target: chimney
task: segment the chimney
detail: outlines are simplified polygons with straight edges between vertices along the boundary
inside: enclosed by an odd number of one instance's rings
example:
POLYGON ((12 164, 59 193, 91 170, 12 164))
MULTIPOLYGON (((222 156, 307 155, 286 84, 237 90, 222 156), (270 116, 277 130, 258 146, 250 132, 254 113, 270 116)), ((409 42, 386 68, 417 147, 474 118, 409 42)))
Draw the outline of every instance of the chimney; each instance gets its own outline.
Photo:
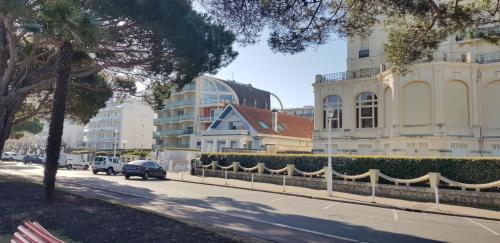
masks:
POLYGON ((277 109, 273 109, 272 112, 272 129, 276 132, 278 132, 278 111, 277 109))

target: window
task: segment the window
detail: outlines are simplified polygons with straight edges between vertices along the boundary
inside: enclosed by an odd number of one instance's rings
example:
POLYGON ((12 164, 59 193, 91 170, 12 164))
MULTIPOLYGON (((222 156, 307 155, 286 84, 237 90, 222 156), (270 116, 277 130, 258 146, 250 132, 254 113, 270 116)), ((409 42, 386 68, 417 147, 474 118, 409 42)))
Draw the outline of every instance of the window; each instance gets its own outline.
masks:
POLYGON ((340 97, 336 95, 332 95, 324 98, 323 107, 323 128, 326 129, 328 128, 328 122, 327 111, 330 110, 333 112, 333 116, 331 126, 331 128, 342 128, 342 101, 340 97))
POLYGON ((267 129, 270 127, 265 123, 261 121, 257 121, 257 122, 262 128, 267 129))
POLYGON ((244 127, 243 122, 239 121, 232 121, 228 122, 228 129, 231 130, 238 130, 244 127))
POLYGON ((370 92, 363 92, 357 96, 356 107, 356 128, 373 128, 378 126, 378 106, 377 97, 374 93, 370 92))
POLYGON ((233 148, 237 148, 237 141, 230 141, 230 147, 233 148))
POLYGON ((368 38, 362 38, 361 40, 359 53, 358 58, 362 58, 369 57, 369 43, 368 38))

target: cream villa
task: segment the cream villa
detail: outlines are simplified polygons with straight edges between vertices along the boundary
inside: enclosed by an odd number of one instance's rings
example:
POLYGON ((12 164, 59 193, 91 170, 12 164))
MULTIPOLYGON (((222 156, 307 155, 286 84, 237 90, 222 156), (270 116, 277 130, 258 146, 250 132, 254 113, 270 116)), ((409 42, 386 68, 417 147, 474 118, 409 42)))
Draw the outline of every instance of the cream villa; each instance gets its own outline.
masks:
POLYGON ((500 156, 500 47, 475 37, 478 31, 493 31, 500 34, 499 27, 482 29, 468 35, 455 35, 448 38, 432 56, 413 65, 410 72, 403 76, 392 71, 384 56, 384 42, 388 39, 382 26, 377 26, 369 38, 355 38, 348 40, 347 71, 340 73, 317 75, 313 85, 315 94, 315 108, 313 149, 318 152, 328 152, 328 114, 331 114, 332 134, 333 139, 332 146, 334 153, 425 156, 500 156))

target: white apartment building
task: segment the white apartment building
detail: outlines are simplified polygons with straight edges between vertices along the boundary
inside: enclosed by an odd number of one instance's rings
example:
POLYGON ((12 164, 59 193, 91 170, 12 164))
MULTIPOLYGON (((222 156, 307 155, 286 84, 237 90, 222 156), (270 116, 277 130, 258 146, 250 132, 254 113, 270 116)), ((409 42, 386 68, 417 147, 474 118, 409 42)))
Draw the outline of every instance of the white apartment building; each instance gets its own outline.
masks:
POLYGON ((114 98, 106 103, 106 107, 99 110, 98 114, 90 120, 86 127, 86 134, 85 139, 87 148, 98 150, 112 150, 116 147, 117 150, 142 149, 151 149, 153 142, 152 134, 154 130, 153 123, 154 113, 150 106, 137 99, 132 98, 122 102, 120 102, 114 98))
POLYGON ((286 108, 282 111, 284 112, 291 115, 305 117, 311 120, 314 120, 314 106, 310 105, 305 106, 296 108, 286 108))
POLYGON ((157 117, 153 122, 157 129, 153 136, 156 140, 154 149, 170 148, 201 148, 201 132, 206 130, 224 108, 228 104, 239 104, 264 109, 270 109, 270 93, 253 87, 249 84, 244 84, 233 81, 228 81, 206 76, 201 76, 194 79, 191 83, 184 86, 182 90, 173 90, 169 99, 165 101, 163 109, 156 111, 157 117))
POLYGON ((384 45, 388 36, 381 25, 375 27, 369 38, 353 38, 348 40, 347 59, 347 72, 317 75, 313 85, 315 94, 315 109, 313 149, 318 152, 328 152, 328 125, 327 112, 333 112, 332 124, 333 148, 334 153, 417 156, 500 156, 500 46, 493 45, 477 37, 479 31, 492 31, 500 34, 499 27, 476 30, 467 35, 460 34, 451 36, 439 46, 438 50, 430 57, 416 62, 408 73, 402 75, 392 71, 384 56, 384 45))

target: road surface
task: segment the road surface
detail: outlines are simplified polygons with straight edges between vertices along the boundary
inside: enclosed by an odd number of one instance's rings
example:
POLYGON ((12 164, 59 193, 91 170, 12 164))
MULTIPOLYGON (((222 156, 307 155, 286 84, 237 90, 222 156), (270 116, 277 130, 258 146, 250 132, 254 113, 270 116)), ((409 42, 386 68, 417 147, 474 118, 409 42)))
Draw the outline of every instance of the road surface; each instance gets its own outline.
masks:
MULTIPOLYGON (((283 242, 416 242, 431 241, 454 242, 500 242, 500 221, 467 218, 461 217, 412 212, 340 202, 335 202, 263 192, 166 180, 151 179, 146 181, 139 178, 126 181, 123 176, 110 176, 103 174, 93 175, 91 171, 72 170, 60 169, 58 173, 58 184, 76 192, 91 196, 113 200, 121 203, 159 212, 163 214, 225 229, 244 235, 268 241, 283 242)), ((27 165, 11 162, 0 162, 0 173, 6 173, 26 176, 38 179, 43 175, 43 167, 36 165, 27 165)))

